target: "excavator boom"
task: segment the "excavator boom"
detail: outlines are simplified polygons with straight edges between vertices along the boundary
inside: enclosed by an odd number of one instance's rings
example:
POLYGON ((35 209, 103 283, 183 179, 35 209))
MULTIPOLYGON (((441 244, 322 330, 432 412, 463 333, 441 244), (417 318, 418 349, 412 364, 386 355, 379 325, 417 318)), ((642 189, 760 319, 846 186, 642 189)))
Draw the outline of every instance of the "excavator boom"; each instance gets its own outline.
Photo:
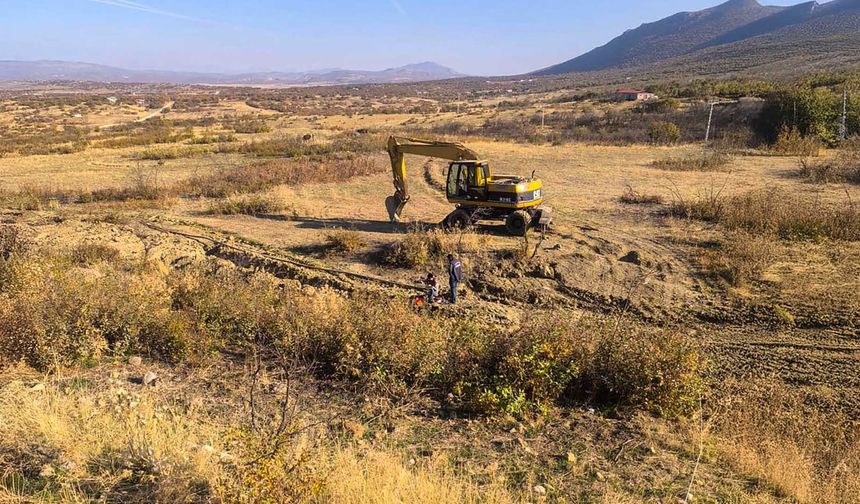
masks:
POLYGON ((388 142, 388 151, 391 161, 395 194, 386 199, 386 207, 392 222, 399 222, 404 208, 411 196, 408 189, 405 159, 405 154, 412 154, 455 161, 466 160, 478 160, 478 154, 459 143, 430 141, 404 137, 391 136, 388 142))

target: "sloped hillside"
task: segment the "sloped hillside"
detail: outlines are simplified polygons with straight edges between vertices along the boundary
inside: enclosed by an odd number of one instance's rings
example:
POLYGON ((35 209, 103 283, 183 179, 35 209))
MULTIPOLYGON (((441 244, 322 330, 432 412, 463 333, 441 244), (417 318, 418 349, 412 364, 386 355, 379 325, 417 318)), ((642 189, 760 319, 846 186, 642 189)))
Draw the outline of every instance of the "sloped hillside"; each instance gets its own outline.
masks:
POLYGON ((856 53, 860 51, 860 0, 836 0, 826 3, 806 2, 790 7, 761 6, 756 0, 732 0, 716 7, 693 13, 680 13, 627 32, 599 48, 566 62, 538 71, 537 75, 547 75, 650 66, 665 71, 682 68, 707 74, 733 72, 762 68, 770 73, 785 73, 789 64, 795 69, 812 70, 829 70, 857 62, 856 53))

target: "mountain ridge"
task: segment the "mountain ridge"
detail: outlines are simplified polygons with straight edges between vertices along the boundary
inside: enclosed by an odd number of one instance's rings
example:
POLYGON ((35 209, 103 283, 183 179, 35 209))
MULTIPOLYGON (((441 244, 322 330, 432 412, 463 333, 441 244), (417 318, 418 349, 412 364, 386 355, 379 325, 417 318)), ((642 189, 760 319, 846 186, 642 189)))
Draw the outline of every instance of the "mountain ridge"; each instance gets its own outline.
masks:
POLYGON ((111 83, 115 82, 232 85, 238 84, 253 85, 325 85, 412 82, 457 78, 465 76, 445 66, 427 61, 379 70, 330 69, 300 72, 283 72, 277 71, 237 73, 219 73, 159 70, 134 70, 92 63, 57 60, 40 60, 34 61, 2 60, 0 64, 0 81, 85 81, 111 83))
MULTIPOLYGON (((568 73, 640 68, 647 66, 664 67, 695 61, 715 70, 719 69, 720 61, 712 56, 724 53, 730 54, 734 61, 746 61, 753 64, 748 69, 757 67, 756 62, 772 66, 772 60, 782 54, 790 54, 797 59, 804 48, 810 51, 809 63, 817 66, 836 68, 842 62, 854 60, 842 43, 846 36, 856 35, 860 41, 860 0, 835 0, 825 3, 808 1, 789 6, 763 6, 756 0, 730 0, 716 6, 696 12, 680 12, 657 21, 628 30, 601 46, 565 62, 535 71, 532 75, 556 75, 568 73), (831 44, 838 49, 828 56, 813 45, 831 44)), ((860 51, 860 44, 855 48, 860 51)))

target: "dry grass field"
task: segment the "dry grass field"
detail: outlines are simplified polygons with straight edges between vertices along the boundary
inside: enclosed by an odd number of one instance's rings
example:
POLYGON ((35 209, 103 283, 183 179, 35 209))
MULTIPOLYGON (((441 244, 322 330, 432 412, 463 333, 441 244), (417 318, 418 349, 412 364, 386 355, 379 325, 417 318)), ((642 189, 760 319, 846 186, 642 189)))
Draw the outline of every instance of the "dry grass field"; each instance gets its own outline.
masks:
MULTIPOLYGON (((233 90, 189 89, 46 89, 0 94, 0 500, 12 502, 755 502, 860 502, 860 294, 860 187, 848 181, 810 180, 801 158, 761 148, 729 148, 723 143, 712 167, 713 148, 691 142, 579 141, 559 121, 536 125, 523 118, 627 115, 625 121, 649 121, 626 105, 560 100, 562 92, 472 96, 457 103, 429 90, 390 96, 356 90, 298 92, 282 102, 233 90), (460 140, 491 161, 497 173, 538 174, 556 219, 546 232, 510 238, 500 223, 488 222, 448 234, 437 226, 451 209, 442 192, 445 164, 410 158, 412 198, 402 224, 389 224, 383 202, 392 191, 385 140, 390 133, 460 140), (408 304, 428 270, 444 278, 446 253, 462 257, 466 274, 463 302, 415 314, 408 304)), ((842 152, 824 151, 815 163, 844 158, 842 152)))

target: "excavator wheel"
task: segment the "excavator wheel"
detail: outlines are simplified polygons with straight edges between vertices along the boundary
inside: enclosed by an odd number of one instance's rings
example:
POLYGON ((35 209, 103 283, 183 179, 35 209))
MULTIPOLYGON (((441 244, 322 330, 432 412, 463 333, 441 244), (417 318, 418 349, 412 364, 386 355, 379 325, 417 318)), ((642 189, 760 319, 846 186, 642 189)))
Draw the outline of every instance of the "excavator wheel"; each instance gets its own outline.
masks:
POLYGON ((524 236, 526 232, 531 224, 531 216, 526 211, 518 210, 506 216, 505 227, 510 234, 516 236, 524 236))
POLYGON ((466 211, 459 207, 447 216, 444 222, 446 229, 465 229, 471 225, 471 215, 466 211))

